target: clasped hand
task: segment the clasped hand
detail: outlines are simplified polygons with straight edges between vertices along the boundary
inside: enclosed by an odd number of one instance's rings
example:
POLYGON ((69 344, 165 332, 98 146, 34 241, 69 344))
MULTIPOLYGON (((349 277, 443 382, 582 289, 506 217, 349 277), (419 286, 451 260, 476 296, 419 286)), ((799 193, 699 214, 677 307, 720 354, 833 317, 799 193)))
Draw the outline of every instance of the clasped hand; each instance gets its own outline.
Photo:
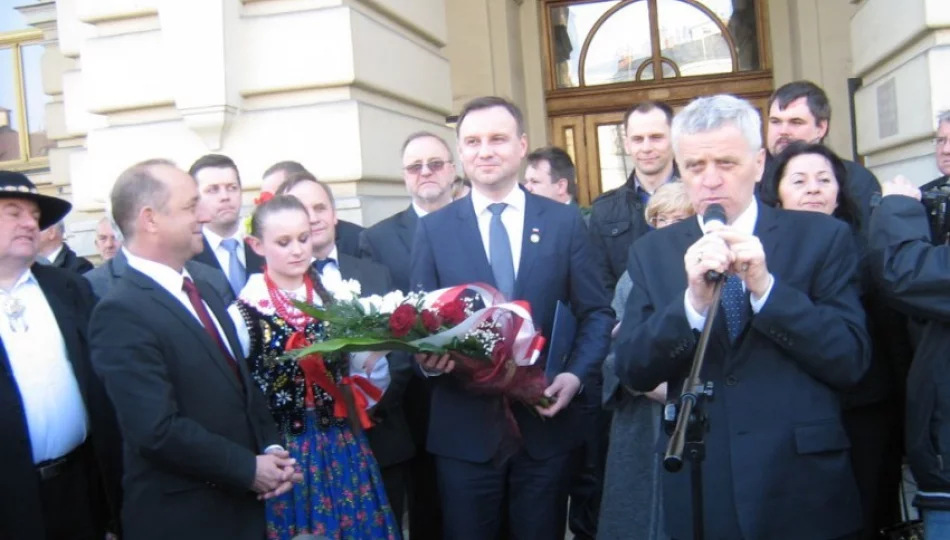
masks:
POLYGON ((684 259, 688 282, 688 300, 697 313, 704 315, 712 303, 714 284, 706 280, 707 272, 712 271, 722 274, 733 273, 739 276, 748 291, 756 298, 762 297, 768 289, 770 280, 763 247, 760 241, 756 236, 743 233, 733 227, 710 222, 709 232, 692 245, 686 252, 684 259))
POLYGON ((262 455, 256 456, 256 465, 255 476, 252 488, 258 495, 258 500, 264 500, 279 496, 291 490, 293 482, 302 482, 302 473, 296 470, 296 461, 284 450, 273 449, 262 455))

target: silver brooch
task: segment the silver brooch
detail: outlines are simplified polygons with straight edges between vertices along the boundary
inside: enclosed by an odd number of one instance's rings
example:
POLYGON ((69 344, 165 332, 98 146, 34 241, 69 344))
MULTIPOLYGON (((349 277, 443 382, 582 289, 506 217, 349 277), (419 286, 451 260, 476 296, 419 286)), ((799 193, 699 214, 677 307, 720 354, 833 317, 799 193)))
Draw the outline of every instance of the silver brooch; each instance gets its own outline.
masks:
POLYGON ((27 332, 28 326, 23 318, 25 310, 25 305, 16 297, 8 294, 3 296, 0 306, 5 314, 8 318, 11 330, 15 332, 21 329, 27 332))

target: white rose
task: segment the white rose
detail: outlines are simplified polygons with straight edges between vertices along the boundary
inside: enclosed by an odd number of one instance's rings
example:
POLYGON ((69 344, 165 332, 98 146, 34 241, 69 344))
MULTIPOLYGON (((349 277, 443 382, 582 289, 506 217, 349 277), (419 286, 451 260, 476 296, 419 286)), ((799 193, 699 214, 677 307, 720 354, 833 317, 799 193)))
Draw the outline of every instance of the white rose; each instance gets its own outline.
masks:
POLYGON ((380 312, 385 313, 392 313, 400 305, 404 303, 405 297, 401 291, 395 290, 385 295, 382 299, 379 309, 380 312))
POLYGON ((383 302, 383 297, 378 295, 370 295, 372 296, 361 298, 358 300, 363 309, 367 313, 377 313, 381 311, 381 307, 383 302))
POLYGON ((358 281, 352 280, 342 280, 329 291, 337 301, 344 302, 349 302, 359 298, 361 291, 361 287, 358 281))

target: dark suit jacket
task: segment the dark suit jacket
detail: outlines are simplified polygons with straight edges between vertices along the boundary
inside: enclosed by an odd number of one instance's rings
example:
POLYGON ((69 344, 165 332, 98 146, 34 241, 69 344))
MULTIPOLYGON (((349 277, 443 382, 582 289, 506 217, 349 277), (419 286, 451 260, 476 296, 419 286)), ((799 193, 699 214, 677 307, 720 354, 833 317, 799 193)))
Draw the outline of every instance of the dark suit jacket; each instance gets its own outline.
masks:
POLYGON ((94 265, 87 259, 76 254, 68 245, 64 243, 62 249, 54 260, 50 261, 50 265, 56 267, 71 271, 79 274, 83 274, 93 269, 94 265))
POLYGON ((359 237, 364 229, 363 227, 354 223, 342 220, 338 220, 335 230, 336 245, 339 253, 347 254, 354 257, 359 257, 359 237))
MULTIPOLYGON (((95 296, 102 299, 113 287, 118 279, 125 274, 128 268, 128 260, 120 249, 113 258, 82 276, 90 282, 95 296)), ((234 302, 235 296, 226 277, 218 270, 202 263, 191 261, 185 263, 185 268, 194 279, 204 281, 210 286, 226 306, 234 302)))
MULTIPOLYGON (((92 502, 94 507, 118 525, 118 513, 121 500, 121 442, 114 412, 102 384, 95 376, 90 363, 87 326, 95 301, 88 284, 80 277, 65 270, 36 264, 32 270, 54 314, 88 414, 89 428, 87 443, 92 443, 94 462, 89 464, 91 470, 99 471, 107 496, 92 502)), ((33 461, 31 443, 20 394, 12 372, 5 347, 0 342, 0 432, 3 436, 0 446, 0 475, 4 480, 4 489, 0 490, 0 538, 7 540, 32 540, 45 538, 39 484, 33 461)))
MULTIPOLYGON (((409 354, 398 352, 392 352, 386 356, 390 367, 391 383, 380 402, 374 407, 373 414, 374 427, 366 431, 371 448, 380 466, 384 467, 404 462, 414 455, 415 449, 406 418, 402 403, 407 384, 412 377, 412 360, 409 354)), ((339 253, 339 266, 342 277, 358 281, 361 285, 361 295, 366 296, 375 294, 383 295, 393 290, 389 274, 385 267, 370 261, 339 253)))
POLYGON ((414 209, 410 207, 364 230, 359 239, 360 257, 370 259, 388 268, 395 288, 404 291, 409 291, 410 255, 414 236, 419 219, 414 209))
MULTIPOLYGON (((535 325, 548 337, 551 333, 557 300, 570 305, 578 319, 578 329, 573 352, 564 371, 573 373, 585 384, 591 381, 607 353, 613 317, 603 280, 593 259, 585 226, 577 209, 526 192, 526 202, 522 249, 514 296, 530 303, 535 325), (540 231, 540 242, 529 241, 533 229, 540 231)), ((495 283, 479 231, 471 198, 467 196, 420 220, 415 237, 410 274, 412 289, 431 290, 474 282, 495 283)), ((465 390, 454 376, 433 377, 434 384, 428 442, 428 450, 434 454, 475 462, 487 462, 493 457, 501 441, 504 423, 498 397, 473 394, 465 390)), ((528 453, 535 459, 544 459, 568 451, 580 441, 574 415, 583 396, 577 396, 569 407, 553 418, 542 420, 534 412, 516 403, 513 408, 528 453)))
MULTIPOLYGON (((264 506, 250 490, 256 471, 256 457, 268 446, 280 442, 265 399, 249 377, 244 363, 239 363, 244 385, 240 383, 221 352, 193 315, 180 302, 149 277, 130 267, 93 312, 90 328, 93 365, 112 398, 125 441, 125 462, 123 526, 127 539, 195 539, 220 538, 258 540, 265 534, 264 506)), ((223 304, 204 281, 195 281, 211 313, 218 321, 233 352, 241 350, 234 327, 223 304)))
MULTIPOLYGON (((203 240, 204 248, 202 252, 192 258, 192 261, 198 262, 217 270, 227 279, 227 269, 222 269, 221 266, 206 237, 203 240)), ((244 244, 246 275, 249 276, 254 273, 258 273, 262 272, 265 265, 265 260, 260 256, 245 242, 244 244)))
MULTIPOLYGON (((716 319, 701 378, 714 384, 715 398, 706 402, 710 431, 705 435, 704 494, 707 537, 733 534, 723 522, 736 515, 743 539, 831 539, 855 532, 861 527, 858 495, 849 460, 849 441, 842 425, 837 391, 857 384, 867 369, 871 353, 858 291, 857 254, 850 229, 841 221, 816 213, 777 210, 760 204, 755 233, 764 246, 767 266, 776 281, 762 310, 752 318, 734 345, 730 344, 723 314, 716 319)), ((689 327, 683 304, 687 286, 682 254, 703 235, 695 218, 647 234, 633 245, 628 267, 633 283, 616 343, 617 372, 621 382, 643 392, 669 380, 669 395, 676 396, 691 365, 699 334, 689 327)), ((689 472, 664 473, 663 495, 668 534, 675 538, 691 538, 689 472)), ((665 450, 666 436, 662 436, 659 447, 665 450)))

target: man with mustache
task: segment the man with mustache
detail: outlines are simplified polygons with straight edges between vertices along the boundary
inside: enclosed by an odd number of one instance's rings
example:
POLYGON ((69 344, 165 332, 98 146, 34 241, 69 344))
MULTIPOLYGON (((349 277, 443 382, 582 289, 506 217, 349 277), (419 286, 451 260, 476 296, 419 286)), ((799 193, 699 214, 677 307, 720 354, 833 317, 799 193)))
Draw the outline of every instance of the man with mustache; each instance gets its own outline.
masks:
MULTIPOLYGON (((794 81, 777 89, 770 98, 766 139, 767 147, 765 170, 762 179, 769 179, 775 173, 774 168, 775 157, 794 141, 804 141, 812 143, 822 143, 828 132, 831 116, 831 106, 825 91, 810 81, 794 81)), ((875 194, 880 194, 880 184, 876 177, 867 169, 858 163, 843 159, 848 175, 849 186, 860 206, 862 228, 866 226, 870 217, 871 201, 875 194)), ((757 196, 761 187, 765 182, 759 182, 756 187, 757 196)))

